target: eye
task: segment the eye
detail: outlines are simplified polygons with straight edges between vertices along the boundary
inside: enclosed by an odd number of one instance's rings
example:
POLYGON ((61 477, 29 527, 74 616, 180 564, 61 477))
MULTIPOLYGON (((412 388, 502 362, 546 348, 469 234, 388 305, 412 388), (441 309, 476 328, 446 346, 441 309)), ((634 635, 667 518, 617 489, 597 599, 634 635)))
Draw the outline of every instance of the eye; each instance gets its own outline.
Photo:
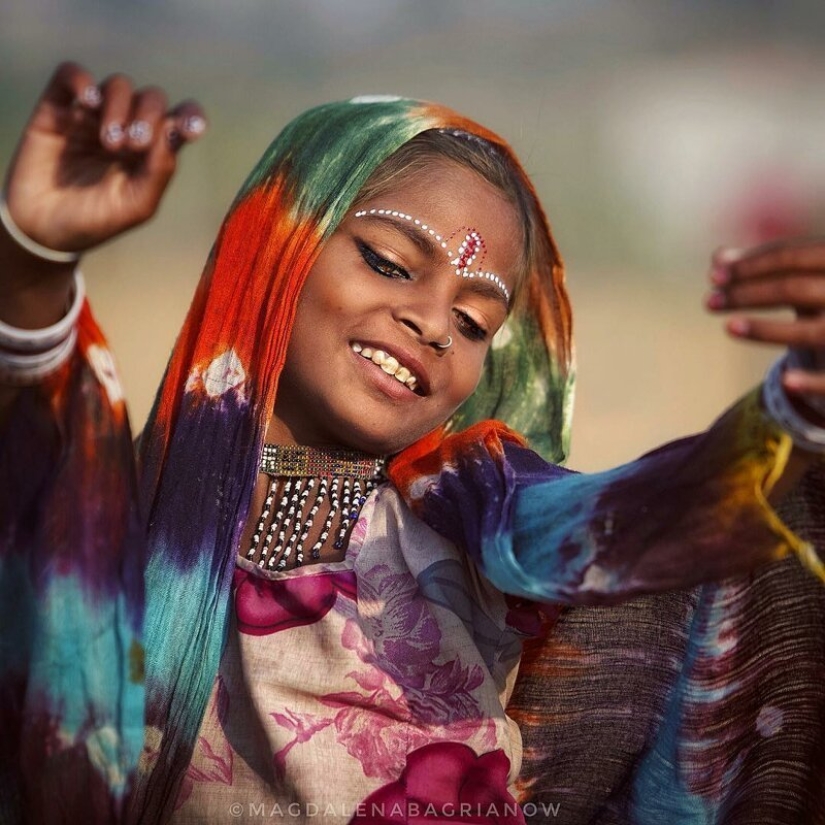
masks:
POLYGON ((377 273, 385 277, 409 280, 411 276, 404 268, 394 263, 379 255, 370 247, 362 241, 357 241, 357 245, 360 253, 363 259, 368 266, 377 273))
POLYGON ((485 341, 488 336, 488 331, 482 326, 471 316, 467 313, 461 310, 455 310, 456 325, 461 333, 470 340, 479 341, 485 341))

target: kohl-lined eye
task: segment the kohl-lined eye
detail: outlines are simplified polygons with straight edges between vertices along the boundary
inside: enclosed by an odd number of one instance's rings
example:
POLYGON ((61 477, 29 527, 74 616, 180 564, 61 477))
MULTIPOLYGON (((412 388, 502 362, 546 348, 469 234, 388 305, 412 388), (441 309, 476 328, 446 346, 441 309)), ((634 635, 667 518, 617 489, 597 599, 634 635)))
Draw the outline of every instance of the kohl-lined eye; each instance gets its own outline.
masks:
POLYGON ((411 276, 404 268, 394 263, 379 255, 370 247, 362 241, 358 241, 357 244, 360 254, 367 265, 377 273, 385 277, 409 280, 411 276))
POLYGON ((488 334, 487 330, 479 324, 466 312, 459 310, 455 310, 456 324, 460 332, 466 337, 471 340, 478 341, 486 341, 488 334))

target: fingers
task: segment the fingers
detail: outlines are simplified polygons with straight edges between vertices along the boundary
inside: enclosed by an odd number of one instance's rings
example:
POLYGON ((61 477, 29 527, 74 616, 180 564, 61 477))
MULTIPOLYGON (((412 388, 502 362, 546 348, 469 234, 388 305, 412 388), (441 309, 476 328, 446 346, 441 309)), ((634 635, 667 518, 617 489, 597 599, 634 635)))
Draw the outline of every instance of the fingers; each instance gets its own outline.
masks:
POLYGON ((177 105, 170 113, 171 123, 169 137, 169 142, 175 150, 188 143, 195 141, 203 135, 208 127, 208 123, 203 109, 196 101, 188 100, 177 105))
POLYGON ((727 331, 733 336, 759 342, 808 349, 816 349, 825 347, 825 318, 814 316, 787 321, 755 317, 738 317, 730 319, 726 324, 727 331))
POLYGON ((798 397, 803 401, 808 400, 812 397, 820 397, 825 396, 825 372, 812 372, 795 369, 791 369, 784 372, 782 380, 783 387, 791 394, 798 397))
MULTIPOLYGON (((814 316, 825 313, 825 239, 808 239, 776 242, 745 252, 738 250, 722 249, 713 255, 710 276, 712 290, 706 301, 706 307, 713 311, 734 311, 752 309, 769 309, 792 308, 801 316, 814 316)), ((728 329, 735 334, 744 334, 747 326, 751 332, 770 328, 757 322, 747 325, 741 320, 728 329)), ((800 334, 806 334, 810 326, 802 324, 800 334)))
POLYGON ((87 109, 94 109, 100 102, 100 94, 92 76, 86 69, 74 62, 63 62, 57 66, 46 86, 34 113, 33 119, 35 127, 53 130, 62 128, 70 118, 73 106, 79 104, 87 109))
POLYGON ((138 92, 134 95, 128 125, 125 130, 125 143, 128 149, 134 152, 146 151, 152 143, 154 138, 159 135, 167 109, 167 98, 163 91, 156 87, 149 87, 138 92))
POLYGON ((133 88, 131 80, 123 74, 116 74, 107 78, 101 86, 102 103, 100 113, 99 135, 102 146, 112 151, 120 150, 127 141, 126 129, 129 121, 129 116, 133 108, 133 88))
POLYGON ((792 307, 790 308, 816 310, 825 307, 825 269, 821 271, 813 270, 777 271, 769 275, 757 278, 738 278, 724 285, 715 287, 707 299, 708 307, 713 310, 792 307))
POLYGON ((152 86, 136 90, 130 78, 122 73, 110 75, 98 86, 90 72, 75 62, 63 62, 56 68, 41 97, 41 104, 35 111, 36 126, 63 130, 70 126, 97 129, 100 145, 105 151, 117 153, 128 152, 140 154, 149 151, 161 137, 176 151, 182 146, 199 138, 207 128, 206 118, 200 105, 194 101, 186 101, 169 110, 166 96, 162 89, 152 86))
POLYGON ((705 305, 714 312, 739 312, 743 310, 792 309, 796 313, 792 319, 737 314, 726 322, 726 329, 730 335, 743 340, 790 347, 793 353, 811 356, 802 361, 798 360, 783 372, 782 383, 788 393, 809 404, 825 396, 825 370, 817 368, 825 362, 825 239, 810 238, 771 243, 748 251, 725 249, 717 251, 712 258, 710 277, 712 288, 705 305))
POLYGON ((177 153, 183 146, 196 140, 204 134, 207 128, 207 121, 203 110, 197 102, 189 100, 179 104, 166 114, 158 128, 157 138, 147 154, 145 172, 149 175, 154 175, 160 180, 168 180, 175 171, 177 153))
POLYGON ((714 284, 721 286, 740 280, 774 276, 778 273, 790 273, 800 271, 825 271, 825 239, 817 238, 804 238, 778 241, 763 245, 748 251, 728 248, 723 248, 715 252, 712 259, 711 279, 714 284))

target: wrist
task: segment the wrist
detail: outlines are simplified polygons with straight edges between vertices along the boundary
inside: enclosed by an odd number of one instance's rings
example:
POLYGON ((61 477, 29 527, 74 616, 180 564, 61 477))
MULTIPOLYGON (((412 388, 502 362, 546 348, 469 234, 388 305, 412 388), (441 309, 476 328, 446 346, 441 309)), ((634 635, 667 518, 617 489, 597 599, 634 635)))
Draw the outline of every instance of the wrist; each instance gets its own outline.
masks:
POLYGON ((60 262, 47 260, 24 248, 9 232, 5 224, 0 221, 0 321, 25 329, 40 329, 55 323, 64 315, 71 299, 73 276, 78 262, 60 262))
POLYGON ((40 243, 29 235, 18 226, 9 208, 6 192, 0 193, 0 224, 9 238, 13 240, 18 247, 33 257, 50 263, 74 265, 80 260, 80 253, 76 251, 65 251, 51 248, 40 243))
POLYGON ((58 369, 72 355, 77 337, 77 325, 85 300, 85 291, 83 278, 79 272, 74 272, 71 300, 65 307, 58 321, 45 327, 37 329, 26 329, 0 321, 0 384, 26 384, 36 382, 58 369))
POLYGON ((762 401, 767 413, 791 438, 795 446, 808 453, 825 455, 825 421, 818 411, 807 405, 800 399, 789 396, 782 385, 782 375, 787 363, 787 357, 781 357, 769 370, 762 387, 762 401))

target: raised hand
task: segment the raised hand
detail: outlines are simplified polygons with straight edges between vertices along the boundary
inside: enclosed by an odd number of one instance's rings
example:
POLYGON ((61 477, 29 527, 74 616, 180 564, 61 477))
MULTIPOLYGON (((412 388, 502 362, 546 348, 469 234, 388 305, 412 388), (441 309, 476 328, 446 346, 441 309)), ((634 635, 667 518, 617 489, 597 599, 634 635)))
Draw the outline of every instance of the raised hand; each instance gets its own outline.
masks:
POLYGON ((707 301, 710 310, 736 313, 725 323, 729 334, 741 339, 787 346, 796 351, 807 368, 792 367, 784 372, 783 386, 788 393, 819 408, 825 400, 825 239, 806 239, 776 242, 745 251, 722 249, 713 258, 711 277, 714 288, 707 301), (753 315, 748 310, 794 309, 794 317, 786 319, 753 315))
POLYGON ((5 192, 9 213, 19 229, 39 244, 56 250, 79 251, 88 249, 152 217, 175 170, 177 150, 202 134, 207 123, 200 105, 189 100, 168 110, 164 91, 154 86, 136 90, 125 75, 112 75, 98 86, 90 74, 76 63, 63 63, 55 70, 25 129, 6 177, 5 192))

